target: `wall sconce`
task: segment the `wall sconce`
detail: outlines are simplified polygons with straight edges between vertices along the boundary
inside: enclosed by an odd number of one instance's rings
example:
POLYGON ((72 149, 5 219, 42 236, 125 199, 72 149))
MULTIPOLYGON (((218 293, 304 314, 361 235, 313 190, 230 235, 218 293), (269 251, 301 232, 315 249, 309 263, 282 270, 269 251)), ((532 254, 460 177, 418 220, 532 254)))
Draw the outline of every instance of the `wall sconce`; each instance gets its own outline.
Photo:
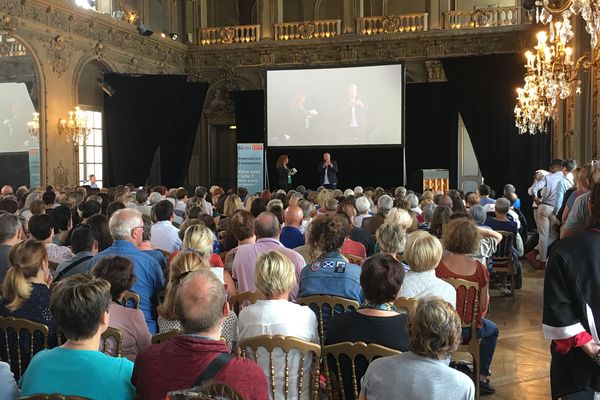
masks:
POLYGON ((75 111, 70 111, 68 119, 60 119, 58 125, 58 130, 59 134, 64 135, 67 142, 73 142, 73 146, 78 146, 86 141, 92 129, 87 128, 87 119, 84 111, 81 110, 80 107, 75 107, 75 111))
POLYGON ((130 24, 134 24, 137 21, 138 17, 135 12, 127 12, 126 19, 126 21, 130 23, 130 24))
POLYGON ((33 120, 27 122, 28 132, 29 134, 32 138, 33 139, 37 141, 39 140, 39 113, 35 112, 33 112, 33 120))

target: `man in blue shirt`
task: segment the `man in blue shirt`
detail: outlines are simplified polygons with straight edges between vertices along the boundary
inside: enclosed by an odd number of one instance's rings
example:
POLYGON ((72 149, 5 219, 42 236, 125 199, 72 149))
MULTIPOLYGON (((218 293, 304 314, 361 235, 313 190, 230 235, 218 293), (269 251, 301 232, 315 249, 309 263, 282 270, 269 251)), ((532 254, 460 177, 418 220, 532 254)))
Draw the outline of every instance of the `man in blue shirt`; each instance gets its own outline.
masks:
POLYGON ((127 208, 119 210, 112 215, 109 222, 109 230, 115 240, 112 246, 99 253, 92 260, 92 265, 96 264, 100 258, 107 256, 120 256, 128 258, 132 261, 136 279, 132 290, 139 295, 141 300, 140 308, 144 315, 151 335, 157 333, 156 310, 156 300, 158 293, 164 289, 164 277, 159 263, 152 257, 137 249, 143 240, 143 222, 141 214, 137 209, 127 208))
POLYGON ((284 220, 285 224, 280 233, 280 242, 286 247, 292 249, 301 246, 305 244, 305 240, 300 228, 302 224, 304 213, 300 207, 292 205, 287 208, 284 215, 284 220))
POLYGON ((480 198, 480 205, 485 207, 486 205, 495 203, 494 199, 490 197, 491 189, 488 185, 482 184, 483 185, 479 186, 478 191, 480 198))

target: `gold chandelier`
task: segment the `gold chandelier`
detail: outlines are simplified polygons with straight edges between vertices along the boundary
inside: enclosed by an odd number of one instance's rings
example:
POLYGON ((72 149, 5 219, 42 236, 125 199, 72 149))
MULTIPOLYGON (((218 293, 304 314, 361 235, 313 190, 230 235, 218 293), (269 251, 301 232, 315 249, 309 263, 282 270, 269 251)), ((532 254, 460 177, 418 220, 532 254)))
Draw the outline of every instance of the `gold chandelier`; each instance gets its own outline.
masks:
POLYGON ((64 135, 67 142, 72 142, 74 146, 78 146, 81 144, 85 143, 92 129, 87 128, 87 119, 84 111, 81 110, 80 107, 75 107, 75 111, 70 111, 68 119, 60 119, 58 126, 59 134, 64 135))
POLYGON ((39 140, 39 113, 37 112, 33 112, 33 119, 27 123, 28 130, 28 134, 35 140, 39 140))

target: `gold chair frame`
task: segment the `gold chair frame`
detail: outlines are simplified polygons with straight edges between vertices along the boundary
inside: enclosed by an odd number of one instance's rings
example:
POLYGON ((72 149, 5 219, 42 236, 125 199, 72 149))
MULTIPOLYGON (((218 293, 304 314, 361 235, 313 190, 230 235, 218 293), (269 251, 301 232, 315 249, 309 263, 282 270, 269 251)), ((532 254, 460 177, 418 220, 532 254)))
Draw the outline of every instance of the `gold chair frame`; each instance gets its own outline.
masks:
POLYGON ((310 379, 310 396, 311 400, 318 400, 320 368, 321 346, 295 337, 278 335, 273 336, 265 335, 254 337, 241 340, 240 345, 242 357, 251 359, 258 364, 257 355, 258 348, 264 348, 269 354, 269 375, 268 377, 270 385, 272 398, 274 399, 276 391, 275 370, 273 359, 273 351, 277 348, 281 349, 285 354, 284 393, 287 400, 289 393, 289 378, 290 374, 289 367, 289 354, 291 350, 298 350, 302 355, 299 366, 297 385, 299 399, 300 397, 304 383, 304 375, 305 373, 304 364, 307 354, 313 353, 313 364, 310 379), (247 350, 249 347, 252 351, 254 358, 248 356, 247 350))
POLYGON ((511 296, 514 303, 515 297, 516 288, 515 290, 514 266, 512 258, 512 249, 515 239, 512 232, 502 231, 498 231, 503 237, 502 241, 498 245, 497 250, 491 258, 493 265, 493 270, 496 272, 501 272, 506 273, 511 285, 511 296))
POLYGON ((122 302, 122 306, 129 307, 127 306, 130 300, 134 303, 134 308, 139 310, 141 301, 140 295, 132 291, 128 290, 126 290, 122 302))
POLYGON ((411 298, 400 296, 401 297, 397 297, 394 301, 394 304, 399 311, 402 310, 406 310, 407 315, 415 306, 417 301, 417 299, 415 298, 411 298))
POLYGON ((106 331, 102 333, 101 338, 103 345, 104 353, 108 355, 113 355, 108 353, 108 349, 107 345, 112 339, 116 345, 115 352, 115 357, 122 357, 123 341, 123 333, 119 329, 112 327, 108 327, 106 331))
POLYGON ((47 349, 48 347, 49 328, 44 324, 21 318, 7 317, 0 317, 0 332, 3 332, 3 335, 5 343, 6 359, 1 359, 12 367, 11 350, 9 344, 9 330, 12 330, 16 336, 16 354, 18 370, 13 372, 17 380, 20 379, 24 372, 23 367, 23 355, 21 352, 21 331, 26 330, 29 335, 29 353, 30 357, 28 361, 32 359, 34 355, 34 342, 35 332, 40 332, 43 337, 43 345, 42 349, 47 349))
POLYGON ((174 329, 169 331, 159 333, 152 336, 151 341, 152 344, 162 343, 167 341, 180 334, 182 332, 178 329, 174 329))
POLYGON ((248 302, 253 305, 256 301, 266 299, 263 293, 257 290, 254 291, 248 291, 239 293, 230 297, 228 300, 230 307, 235 313, 238 317, 241 310, 245 307, 244 303, 248 302))
POLYGON ((355 361, 357 357, 361 356, 365 358, 369 364, 376 358, 391 356, 401 354, 400 351, 373 343, 367 344, 361 341, 357 342, 346 341, 341 343, 324 346, 322 351, 324 362, 328 363, 328 357, 331 356, 335 359, 337 374, 333 380, 332 378, 329 367, 325 368, 326 382, 326 387, 329 398, 345 400, 346 396, 344 389, 342 370, 340 362, 340 356, 345 355, 350 359, 352 374, 351 376, 354 399, 359 399, 359 393, 358 384, 362 376, 357 376, 355 361))
POLYGON ((296 299, 298 304, 309 306, 313 304, 317 305, 319 311, 317 316, 321 346, 324 346, 324 336, 325 330, 323 320, 323 306, 328 305, 331 309, 331 317, 335 314, 334 310, 336 305, 341 305, 346 312, 350 308, 358 309, 360 305, 357 301, 336 296, 324 295, 314 295, 296 299))

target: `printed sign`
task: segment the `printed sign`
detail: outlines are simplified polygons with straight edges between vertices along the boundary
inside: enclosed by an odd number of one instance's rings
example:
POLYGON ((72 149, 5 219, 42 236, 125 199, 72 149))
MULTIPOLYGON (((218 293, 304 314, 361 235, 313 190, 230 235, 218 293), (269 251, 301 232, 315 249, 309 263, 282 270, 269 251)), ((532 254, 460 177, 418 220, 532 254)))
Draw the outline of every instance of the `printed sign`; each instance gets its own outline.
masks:
POLYGON ((264 191, 264 146, 262 143, 246 144, 241 144, 237 143, 237 155, 238 159, 237 164, 237 187, 243 187, 247 189, 250 194, 264 191))

